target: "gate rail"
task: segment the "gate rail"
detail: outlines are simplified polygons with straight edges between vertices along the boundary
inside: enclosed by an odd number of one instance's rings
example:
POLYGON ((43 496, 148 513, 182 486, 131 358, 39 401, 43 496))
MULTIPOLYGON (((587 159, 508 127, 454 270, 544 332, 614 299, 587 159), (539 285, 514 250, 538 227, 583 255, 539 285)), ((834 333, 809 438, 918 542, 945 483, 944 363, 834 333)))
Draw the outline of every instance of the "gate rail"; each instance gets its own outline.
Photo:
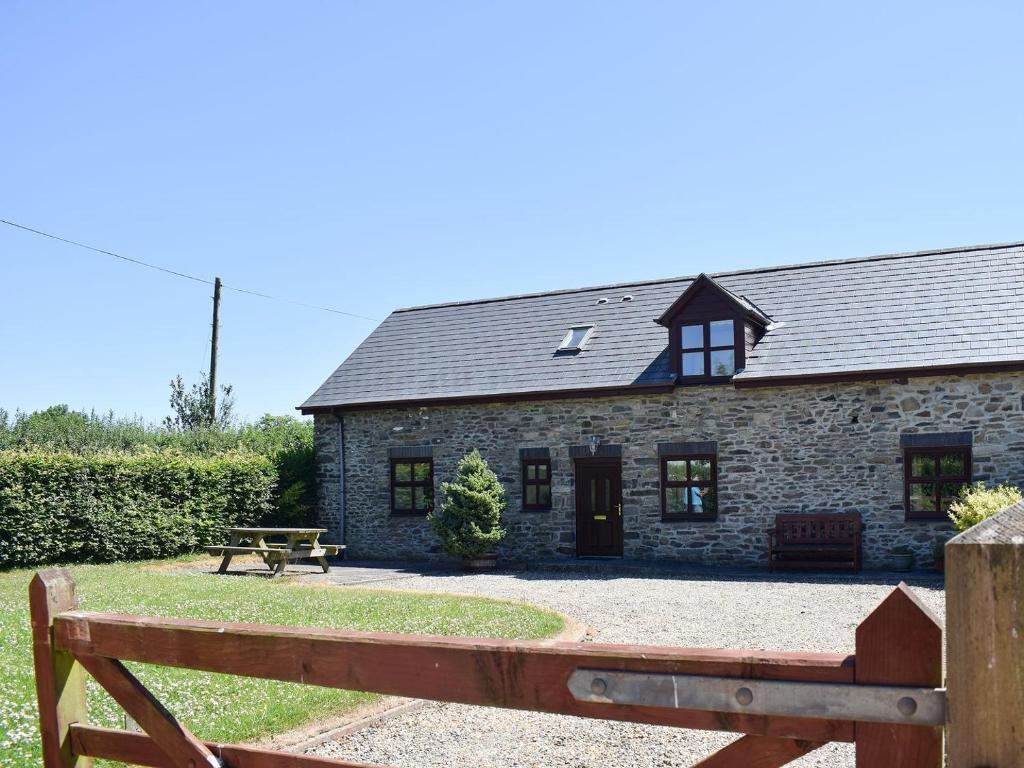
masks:
MULTIPOLYGON (((855 743, 858 767, 941 768, 947 693, 942 688, 942 633, 939 623, 902 583, 856 628, 854 654, 800 653, 433 637, 132 616, 78 611, 73 579, 65 569, 38 572, 30 586, 34 655, 45 768, 86 768, 94 757, 169 768, 356 768, 357 763, 254 748, 201 742, 169 712, 122 663, 129 661, 432 700, 736 733, 743 736, 696 765, 702 768, 774 768, 832 741, 855 743), (143 729, 142 733, 88 725, 84 678, 87 671, 143 729)), ((986 549, 988 560, 975 558, 974 540, 949 544, 950 631, 950 728, 952 768, 983 765, 999 768, 1024 765, 1024 640, 1024 617, 1017 603, 1024 592, 1024 507, 1019 507, 1021 533, 1008 552, 986 549), (984 727, 988 746, 977 747, 972 732, 984 727), (986 595, 971 599, 983 570, 986 595), (983 654, 975 646, 990 637, 983 654)))

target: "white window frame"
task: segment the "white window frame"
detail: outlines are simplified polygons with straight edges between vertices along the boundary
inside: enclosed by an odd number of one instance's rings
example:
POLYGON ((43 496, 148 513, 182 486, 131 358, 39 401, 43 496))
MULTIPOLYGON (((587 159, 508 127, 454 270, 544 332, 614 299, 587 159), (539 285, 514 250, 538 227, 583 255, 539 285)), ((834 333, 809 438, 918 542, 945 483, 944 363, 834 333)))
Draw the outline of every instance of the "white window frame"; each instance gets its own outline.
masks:
POLYGON ((589 341, 593 333, 595 326, 592 324, 579 324, 570 327, 558 348, 559 352, 570 351, 581 351, 589 341), (575 332, 581 330, 586 331, 577 345, 569 345, 575 332))

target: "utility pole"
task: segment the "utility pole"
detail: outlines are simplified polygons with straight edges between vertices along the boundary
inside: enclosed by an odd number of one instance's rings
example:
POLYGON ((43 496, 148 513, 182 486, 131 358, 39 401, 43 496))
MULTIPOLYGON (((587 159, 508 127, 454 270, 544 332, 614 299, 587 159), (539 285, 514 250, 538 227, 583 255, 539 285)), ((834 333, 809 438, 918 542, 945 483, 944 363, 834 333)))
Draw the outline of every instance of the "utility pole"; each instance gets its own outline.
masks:
POLYGON ((211 355, 209 377, 210 396, 209 403, 209 420, 212 427, 216 422, 216 402, 217 398, 216 379, 219 325, 219 308, 222 283, 220 277, 215 277, 214 288, 211 347, 211 355))

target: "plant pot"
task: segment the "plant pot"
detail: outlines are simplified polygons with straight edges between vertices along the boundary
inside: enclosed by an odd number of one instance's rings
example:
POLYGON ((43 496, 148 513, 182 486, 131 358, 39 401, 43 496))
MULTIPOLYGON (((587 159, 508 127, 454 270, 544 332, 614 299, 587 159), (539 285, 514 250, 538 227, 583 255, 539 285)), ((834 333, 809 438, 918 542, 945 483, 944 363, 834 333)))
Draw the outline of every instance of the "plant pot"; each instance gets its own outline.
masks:
POLYGON ((493 553, 488 553, 472 558, 463 558, 463 569, 469 571, 487 571, 496 569, 497 565, 497 555, 493 553))
POLYGON ((893 567, 896 572, 908 572, 912 570, 914 561, 914 557, 913 554, 893 554, 893 567))

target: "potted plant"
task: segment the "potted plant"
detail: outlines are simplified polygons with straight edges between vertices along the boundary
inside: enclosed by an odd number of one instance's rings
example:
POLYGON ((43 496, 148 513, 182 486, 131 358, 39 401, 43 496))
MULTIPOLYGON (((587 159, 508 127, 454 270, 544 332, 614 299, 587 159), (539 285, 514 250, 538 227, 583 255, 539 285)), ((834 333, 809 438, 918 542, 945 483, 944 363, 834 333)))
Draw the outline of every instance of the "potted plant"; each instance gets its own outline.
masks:
POLYGON ((908 547, 904 546, 893 548, 891 552, 894 564, 894 570, 898 572, 907 572, 913 569, 914 557, 912 550, 908 547))
POLYGON ((455 481, 442 483, 442 503, 428 514, 428 519, 444 550, 451 555, 462 558, 465 567, 470 570, 481 570, 496 567, 494 548, 508 533, 501 525, 501 515, 507 505, 506 491, 478 451, 474 449, 459 461, 455 481))

